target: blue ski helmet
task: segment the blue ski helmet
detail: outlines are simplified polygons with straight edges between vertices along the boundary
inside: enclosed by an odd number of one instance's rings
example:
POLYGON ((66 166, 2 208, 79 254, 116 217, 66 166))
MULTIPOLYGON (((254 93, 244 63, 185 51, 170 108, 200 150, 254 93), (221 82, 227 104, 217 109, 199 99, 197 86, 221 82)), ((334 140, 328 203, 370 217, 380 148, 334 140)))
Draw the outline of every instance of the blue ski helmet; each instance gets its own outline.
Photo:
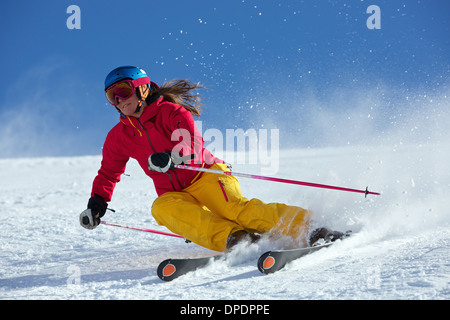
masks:
POLYGON ((122 80, 129 79, 134 80, 144 78, 139 82, 144 81, 144 84, 150 85, 151 83, 150 79, 144 70, 137 67, 131 66, 123 66, 115 69, 110 72, 107 76, 105 80, 105 90, 113 84, 122 80))

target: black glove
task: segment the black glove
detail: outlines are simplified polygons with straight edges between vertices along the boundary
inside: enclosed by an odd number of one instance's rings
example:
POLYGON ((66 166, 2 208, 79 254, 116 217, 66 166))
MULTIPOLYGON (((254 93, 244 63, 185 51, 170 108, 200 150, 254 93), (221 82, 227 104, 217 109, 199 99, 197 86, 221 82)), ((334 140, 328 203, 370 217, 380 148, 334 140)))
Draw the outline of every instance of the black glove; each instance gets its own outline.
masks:
POLYGON ((80 224, 85 228, 89 229, 93 229, 97 227, 100 223, 100 218, 104 216, 108 205, 103 198, 95 194, 95 196, 90 198, 88 204, 88 208, 80 214, 80 224))
POLYGON ((87 207, 89 210, 90 208, 92 212, 100 214, 99 215, 99 217, 103 217, 107 209, 108 205, 100 195, 95 194, 93 198, 92 196, 89 200, 87 207))
POLYGON ((149 156, 148 161, 148 166, 149 170, 154 171, 165 173, 169 170, 174 168, 174 165, 171 156, 171 154, 163 152, 159 152, 161 153, 155 153, 149 156))

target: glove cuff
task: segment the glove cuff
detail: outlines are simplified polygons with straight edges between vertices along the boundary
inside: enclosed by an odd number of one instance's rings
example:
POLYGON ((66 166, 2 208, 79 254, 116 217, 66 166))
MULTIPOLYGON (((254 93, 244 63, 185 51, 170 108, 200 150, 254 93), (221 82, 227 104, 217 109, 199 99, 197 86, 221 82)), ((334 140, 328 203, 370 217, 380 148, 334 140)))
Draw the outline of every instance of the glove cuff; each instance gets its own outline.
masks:
POLYGON ((100 195, 94 194, 94 197, 91 197, 88 202, 87 208, 91 210, 94 216, 98 213, 99 218, 103 217, 107 209, 108 205, 100 195))

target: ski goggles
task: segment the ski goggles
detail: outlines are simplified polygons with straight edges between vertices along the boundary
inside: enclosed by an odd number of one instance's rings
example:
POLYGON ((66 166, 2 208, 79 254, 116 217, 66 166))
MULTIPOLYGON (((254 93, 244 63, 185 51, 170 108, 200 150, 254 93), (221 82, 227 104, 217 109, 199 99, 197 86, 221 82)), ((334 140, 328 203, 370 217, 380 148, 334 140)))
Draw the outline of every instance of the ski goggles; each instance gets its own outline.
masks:
POLYGON ((142 85, 149 83, 149 79, 144 77, 138 79, 132 80, 128 79, 120 81, 111 85, 105 90, 105 94, 108 101, 111 105, 116 106, 118 105, 118 98, 125 100, 129 98, 136 92, 136 88, 142 85))

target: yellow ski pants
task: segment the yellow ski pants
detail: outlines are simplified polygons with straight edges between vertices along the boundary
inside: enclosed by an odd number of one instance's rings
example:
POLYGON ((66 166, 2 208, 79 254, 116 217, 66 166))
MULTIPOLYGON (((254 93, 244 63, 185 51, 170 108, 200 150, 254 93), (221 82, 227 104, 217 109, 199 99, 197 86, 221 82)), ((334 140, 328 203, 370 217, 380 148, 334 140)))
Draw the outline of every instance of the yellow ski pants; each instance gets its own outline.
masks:
MULTIPOLYGON (((245 230, 252 233, 289 236, 296 240, 305 241, 307 231, 312 212, 302 208, 278 203, 265 203, 257 199, 249 200, 243 196, 237 179, 233 176, 205 173, 194 184, 179 192, 169 192, 162 195, 155 200, 152 206, 152 214, 159 225, 163 225, 173 232, 203 247, 216 251, 227 251, 226 244, 229 234, 241 230, 245 230)), ((211 169, 229 171, 225 164, 214 164, 211 169)))

